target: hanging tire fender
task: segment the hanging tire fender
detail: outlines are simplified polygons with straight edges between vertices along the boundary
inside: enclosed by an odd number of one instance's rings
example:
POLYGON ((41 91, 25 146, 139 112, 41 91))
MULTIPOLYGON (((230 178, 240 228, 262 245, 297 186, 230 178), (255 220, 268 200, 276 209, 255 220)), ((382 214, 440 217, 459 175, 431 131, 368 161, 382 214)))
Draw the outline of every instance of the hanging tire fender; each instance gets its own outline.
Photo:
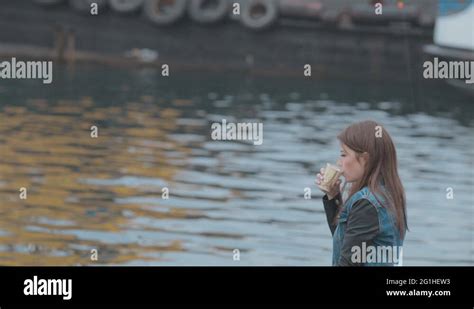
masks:
POLYGON ((188 3, 187 4, 188 0, 145 0, 143 8, 144 14, 148 20, 157 25, 161 26, 173 24, 179 20, 185 15, 188 3))
POLYGON ((250 0, 245 2, 242 8, 241 17, 241 21, 244 26, 251 29, 256 30, 261 30, 266 29, 273 25, 277 20, 279 15, 279 11, 277 1, 271 0, 250 0))
POLYGON ((139 10, 143 7, 144 1, 145 0, 109 0, 109 5, 111 9, 119 13, 126 14, 135 12, 139 10))
POLYGON ((188 12, 191 19, 197 22, 206 24, 215 23, 222 20, 227 17, 228 14, 231 7, 231 2, 227 0, 193 0, 189 1, 188 12), (208 2, 212 2, 215 3, 214 7, 207 7, 208 2))

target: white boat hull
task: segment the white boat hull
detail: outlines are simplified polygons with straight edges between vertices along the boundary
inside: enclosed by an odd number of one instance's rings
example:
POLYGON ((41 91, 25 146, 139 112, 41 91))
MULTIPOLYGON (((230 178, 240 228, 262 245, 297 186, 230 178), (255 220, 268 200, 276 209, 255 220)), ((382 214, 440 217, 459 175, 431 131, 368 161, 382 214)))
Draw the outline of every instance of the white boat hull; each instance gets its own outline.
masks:
MULTIPOLYGON (((440 4, 440 15, 436 21, 434 35, 434 43, 439 46, 447 47, 455 49, 462 49, 474 52, 474 1, 470 0, 465 4, 467 7, 460 11, 452 13, 446 8, 443 12, 442 1, 440 4)), ((451 1, 453 0, 446 0, 451 1)))

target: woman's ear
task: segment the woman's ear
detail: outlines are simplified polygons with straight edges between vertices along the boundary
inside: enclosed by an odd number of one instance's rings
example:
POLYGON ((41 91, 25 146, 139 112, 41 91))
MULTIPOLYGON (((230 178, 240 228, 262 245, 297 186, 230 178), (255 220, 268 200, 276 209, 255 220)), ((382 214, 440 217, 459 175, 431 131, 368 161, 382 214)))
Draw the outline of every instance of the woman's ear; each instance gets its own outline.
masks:
POLYGON ((366 166, 369 160, 369 153, 367 152, 363 152, 361 155, 364 165, 365 164, 366 166))

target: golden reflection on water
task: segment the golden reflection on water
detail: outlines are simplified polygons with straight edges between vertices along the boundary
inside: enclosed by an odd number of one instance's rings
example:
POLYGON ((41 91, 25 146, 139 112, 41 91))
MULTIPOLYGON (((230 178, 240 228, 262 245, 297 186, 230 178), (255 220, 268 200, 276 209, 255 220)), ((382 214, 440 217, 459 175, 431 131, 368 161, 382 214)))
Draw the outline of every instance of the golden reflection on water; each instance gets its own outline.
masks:
MULTIPOLYGON (((158 245, 145 246, 136 242, 116 243, 85 239, 65 232, 79 230, 118 233, 129 224, 129 218, 123 214, 127 211, 139 216, 158 219, 175 218, 186 218, 189 214, 185 210, 155 211, 143 209, 135 204, 115 204, 114 199, 136 195, 144 190, 139 186, 126 186, 122 184, 98 186, 85 180, 115 179, 126 176, 154 178, 168 183, 176 172, 176 165, 167 164, 166 150, 180 153, 184 159, 188 150, 168 139, 165 132, 174 130, 180 111, 169 108, 160 108, 152 97, 144 97, 138 102, 131 102, 117 106, 100 106, 95 104, 92 99, 87 97, 77 101, 65 101, 49 102, 39 99, 29 100, 25 106, 5 105, 0 108, 0 265, 63 265, 122 264, 136 260, 147 260, 146 254, 164 251, 181 251, 182 247, 180 241, 171 241, 158 245), (91 126, 98 126, 100 138, 91 138, 91 126), (98 261, 91 261, 91 252, 94 248, 98 250, 98 261), (20 199, 21 187, 27 188, 27 200, 20 199)), ((162 187, 145 188, 148 195, 161 197, 162 187)))

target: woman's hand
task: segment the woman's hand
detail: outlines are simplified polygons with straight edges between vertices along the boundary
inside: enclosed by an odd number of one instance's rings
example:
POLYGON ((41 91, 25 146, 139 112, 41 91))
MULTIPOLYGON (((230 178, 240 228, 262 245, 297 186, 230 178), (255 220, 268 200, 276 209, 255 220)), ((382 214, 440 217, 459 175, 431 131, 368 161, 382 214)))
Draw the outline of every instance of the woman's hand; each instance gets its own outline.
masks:
POLYGON ((335 197, 340 193, 340 189, 341 181, 339 178, 330 189, 331 190, 327 191, 320 186, 322 182, 323 182, 325 169, 321 167, 320 171, 321 172, 317 174, 316 182, 315 180, 316 185, 320 188, 322 192, 326 193, 328 197, 328 200, 332 200, 335 197))

